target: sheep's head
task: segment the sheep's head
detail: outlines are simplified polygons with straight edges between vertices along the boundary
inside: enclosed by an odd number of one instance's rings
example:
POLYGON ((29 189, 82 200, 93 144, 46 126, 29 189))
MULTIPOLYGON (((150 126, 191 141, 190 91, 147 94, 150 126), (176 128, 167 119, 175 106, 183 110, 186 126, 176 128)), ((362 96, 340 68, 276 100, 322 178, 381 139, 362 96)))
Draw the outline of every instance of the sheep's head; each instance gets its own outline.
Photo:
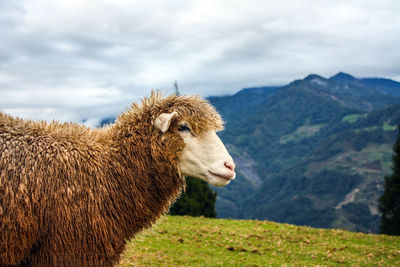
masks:
POLYGON ((163 133, 178 134, 185 144, 181 152, 178 167, 180 171, 183 175, 199 178, 215 186, 223 186, 228 184, 231 180, 235 179, 235 165, 225 146, 215 132, 223 129, 223 123, 219 115, 212 106, 205 101, 197 97, 181 97, 174 100, 185 100, 190 104, 182 105, 175 105, 169 112, 165 112, 157 116, 154 121, 154 127, 163 133))

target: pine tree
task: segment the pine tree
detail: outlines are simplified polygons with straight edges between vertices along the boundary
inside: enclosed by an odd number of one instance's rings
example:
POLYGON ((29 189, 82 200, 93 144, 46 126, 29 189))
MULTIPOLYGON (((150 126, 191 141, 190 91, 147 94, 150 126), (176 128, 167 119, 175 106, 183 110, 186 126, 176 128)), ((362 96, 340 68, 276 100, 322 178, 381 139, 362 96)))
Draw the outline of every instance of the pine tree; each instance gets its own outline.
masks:
POLYGON ((175 95, 179 96, 180 94, 180 93, 177 81, 175 81, 174 85, 175 91, 175 95))
POLYGON ((395 235, 400 235, 400 123, 399 126, 399 133, 396 141, 393 147, 394 153, 392 160, 392 168, 393 172, 391 176, 386 176, 385 179, 384 192, 379 201, 379 209, 382 214, 380 226, 380 232, 384 234, 395 235))
POLYGON ((213 191, 207 183, 196 178, 188 177, 186 179, 186 190, 173 205, 170 210, 170 215, 184 215, 197 216, 212 217, 216 217, 215 205, 216 199, 217 194, 213 191))

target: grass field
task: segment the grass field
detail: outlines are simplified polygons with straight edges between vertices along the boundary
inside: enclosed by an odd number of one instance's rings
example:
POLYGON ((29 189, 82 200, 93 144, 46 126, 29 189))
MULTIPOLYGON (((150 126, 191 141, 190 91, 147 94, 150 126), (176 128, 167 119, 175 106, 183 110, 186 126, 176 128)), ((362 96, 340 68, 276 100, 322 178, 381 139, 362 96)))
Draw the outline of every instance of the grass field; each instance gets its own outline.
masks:
POLYGON ((152 228, 141 233, 127 245, 125 252, 121 257, 120 266, 400 266, 400 237, 349 232, 340 230, 317 229, 263 221, 218 219, 198 218, 175 216, 165 216, 152 228))

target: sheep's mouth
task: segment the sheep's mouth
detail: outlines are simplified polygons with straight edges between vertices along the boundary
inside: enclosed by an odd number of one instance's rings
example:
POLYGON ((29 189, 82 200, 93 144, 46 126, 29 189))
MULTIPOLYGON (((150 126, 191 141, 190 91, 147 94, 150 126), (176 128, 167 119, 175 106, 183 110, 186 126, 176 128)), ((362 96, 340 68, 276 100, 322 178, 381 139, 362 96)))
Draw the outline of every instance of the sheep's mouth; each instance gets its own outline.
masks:
POLYGON ((226 176, 220 175, 210 171, 208 171, 210 174, 216 177, 223 179, 227 181, 230 181, 234 179, 234 175, 232 178, 226 176))

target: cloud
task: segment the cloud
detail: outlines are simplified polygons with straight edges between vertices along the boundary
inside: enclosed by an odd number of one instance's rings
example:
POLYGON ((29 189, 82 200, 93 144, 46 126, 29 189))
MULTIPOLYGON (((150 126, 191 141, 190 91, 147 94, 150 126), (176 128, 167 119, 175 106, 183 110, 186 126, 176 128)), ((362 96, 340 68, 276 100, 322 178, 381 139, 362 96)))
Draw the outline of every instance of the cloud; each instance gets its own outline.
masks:
POLYGON ((173 82, 177 80, 183 93, 195 93, 203 96, 233 93, 243 87, 284 84, 313 72, 328 76, 342 70, 359 77, 378 76, 399 79, 400 39, 400 7, 396 0, 370 1, 353 0, 325 1, 297 0, 269 1, 165 1, 159 0, 141 1, 105 0, 89 1, 65 0, 43 1, 0 1, 0 29, 2 36, 0 47, 0 109, 24 117, 76 121, 89 120, 92 124, 101 117, 113 115, 123 110, 129 103, 149 94, 150 89, 161 89, 168 93, 173 93, 173 82))

